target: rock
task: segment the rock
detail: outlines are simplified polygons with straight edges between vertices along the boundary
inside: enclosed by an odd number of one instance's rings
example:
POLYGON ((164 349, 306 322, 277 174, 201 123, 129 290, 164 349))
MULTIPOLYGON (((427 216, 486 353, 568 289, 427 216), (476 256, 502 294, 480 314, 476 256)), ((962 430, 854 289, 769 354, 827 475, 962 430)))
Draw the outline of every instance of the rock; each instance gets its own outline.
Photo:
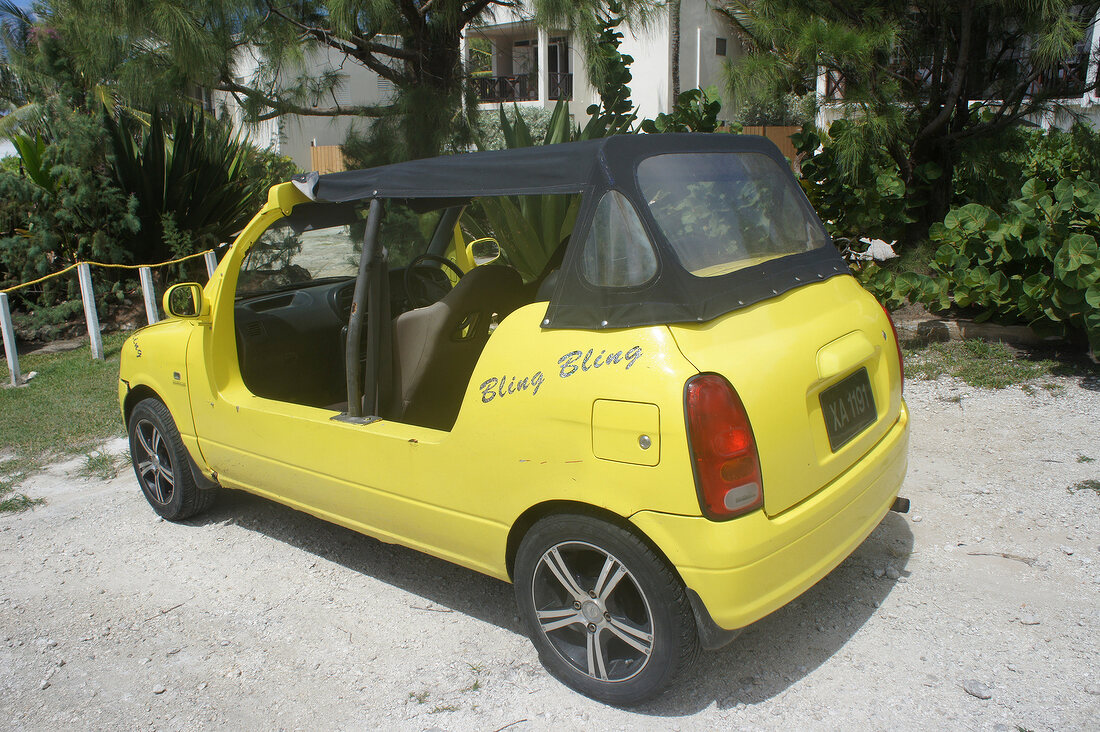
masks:
POLYGON ((1091 683, 1087 685, 1086 684, 1085 689, 1086 693, 1093 695, 1100 696, 1100 683, 1091 683))
POLYGON ((1064 554, 1069 555, 1073 555, 1075 550, 1071 547, 1065 545, 1061 545, 1060 549, 1064 554))
POLYGON ((1031 626, 1040 624, 1040 620, 1036 616, 1032 615, 1026 615, 1020 618, 1020 624, 1025 625, 1031 626))
POLYGON ((901 576, 899 571, 892 565, 888 565, 885 569, 885 574, 889 579, 893 580, 897 580, 901 576))
POLYGON ((979 699, 986 700, 992 697, 991 691, 987 685, 979 680, 969 679, 962 682, 962 686, 966 693, 979 699))
POLYGON ((881 578, 884 574, 884 570, 881 568, 876 568, 873 573, 876 578, 881 578))
POLYGON ((166 691, 166 687, 162 685, 155 685, 152 690, 153 694, 157 695, 162 694, 166 691))
POLYGON ((914 515, 912 518, 912 522, 915 523, 919 523, 923 520, 921 515, 914 515))

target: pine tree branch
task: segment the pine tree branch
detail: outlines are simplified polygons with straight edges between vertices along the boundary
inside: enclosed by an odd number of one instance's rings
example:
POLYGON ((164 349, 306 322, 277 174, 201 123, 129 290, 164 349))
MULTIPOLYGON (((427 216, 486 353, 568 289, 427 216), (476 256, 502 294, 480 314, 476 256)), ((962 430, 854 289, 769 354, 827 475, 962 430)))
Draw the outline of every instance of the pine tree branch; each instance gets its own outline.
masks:
POLYGON ((230 93, 240 102, 240 97, 260 103, 272 110, 254 117, 256 122, 265 121, 286 114, 294 114, 304 116, 332 117, 345 115, 367 117, 382 117, 393 109, 390 105, 374 105, 336 106, 328 108, 319 108, 303 106, 275 98, 256 89, 231 81, 222 81, 213 88, 217 90, 230 93))
MULTIPOLYGON (((274 7, 271 0, 267 0, 266 4, 272 13, 300 30, 306 35, 332 48, 363 61, 356 52, 378 53, 387 56, 404 60, 415 60, 415 54, 408 50, 373 41, 353 33, 351 38, 345 40, 339 37, 329 29, 309 25, 301 22, 291 17, 274 7)), ((388 68, 383 65, 379 64, 382 68, 388 68)), ((398 80, 391 78, 392 82, 398 80)), ((372 69, 379 73, 378 69, 372 69)))
POLYGON ((494 2, 494 0, 476 0, 472 3, 463 11, 461 16, 463 26, 471 22, 487 8, 491 4, 497 4, 507 7, 512 5, 512 3, 508 3, 494 2))

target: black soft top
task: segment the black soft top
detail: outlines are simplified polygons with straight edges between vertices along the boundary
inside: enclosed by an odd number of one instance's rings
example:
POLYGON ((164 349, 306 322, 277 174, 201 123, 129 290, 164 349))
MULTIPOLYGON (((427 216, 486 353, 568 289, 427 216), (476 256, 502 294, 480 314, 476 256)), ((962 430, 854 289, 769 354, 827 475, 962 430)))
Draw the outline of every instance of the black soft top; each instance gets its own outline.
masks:
POLYGON ((478 152, 410 161, 372 168, 319 175, 315 172, 294 177, 293 183, 314 202, 342 203, 373 199, 401 199, 415 206, 418 198, 426 208, 441 207, 482 196, 516 196, 550 194, 584 194, 571 241, 584 243, 597 202, 607 190, 617 190, 635 203, 658 257, 657 274, 643 285, 630 287, 595 287, 580 274, 581 245, 569 247, 543 323, 544 328, 602 329, 709 320, 814 281, 849 272, 845 262, 831 245, 713 277, 696 277, 683 268, 649 211, 636 179, 637 165, 646 158, 667 153, 756 153, 777 160, 779 174, 793 178, 786 161, 773 143, 762 137, 732 134, 615 135, 595 140, 495 151, 478 152))

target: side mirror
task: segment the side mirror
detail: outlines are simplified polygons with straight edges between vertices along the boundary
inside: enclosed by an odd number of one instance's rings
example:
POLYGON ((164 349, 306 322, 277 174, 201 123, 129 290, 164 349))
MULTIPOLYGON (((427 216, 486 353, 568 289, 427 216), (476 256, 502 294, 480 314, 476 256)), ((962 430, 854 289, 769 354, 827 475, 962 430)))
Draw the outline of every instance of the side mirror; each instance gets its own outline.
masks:
POLYGON ((168 288, 162 299, 162 305, 165 312, 169 317, 184 318, 196 318, 203 314, 204 299, 202 286, 198 283, 191 282, 174 285, 168 288))
POLYGON ((468 259, 474 263, 474 266, 481 266, 495 261, 501 257, 501 250, 499 244, 495 238, 489 237, 474 240, 467 245, 466 250, 468 259))

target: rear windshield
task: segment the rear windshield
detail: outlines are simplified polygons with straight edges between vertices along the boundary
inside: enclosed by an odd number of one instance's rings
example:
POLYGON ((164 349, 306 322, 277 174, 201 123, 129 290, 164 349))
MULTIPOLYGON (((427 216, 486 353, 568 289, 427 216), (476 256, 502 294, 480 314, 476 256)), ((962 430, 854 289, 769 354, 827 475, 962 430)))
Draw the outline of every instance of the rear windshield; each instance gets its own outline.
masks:
POLYGON ((658 155, 644 159, 638 166, 638 183, 653 217, 686 270, 699 277, 718 276, 771 259, 823 247, 827 241, 825 233, 789 173, 768 156, 755 153, 692 153, 658 155))

